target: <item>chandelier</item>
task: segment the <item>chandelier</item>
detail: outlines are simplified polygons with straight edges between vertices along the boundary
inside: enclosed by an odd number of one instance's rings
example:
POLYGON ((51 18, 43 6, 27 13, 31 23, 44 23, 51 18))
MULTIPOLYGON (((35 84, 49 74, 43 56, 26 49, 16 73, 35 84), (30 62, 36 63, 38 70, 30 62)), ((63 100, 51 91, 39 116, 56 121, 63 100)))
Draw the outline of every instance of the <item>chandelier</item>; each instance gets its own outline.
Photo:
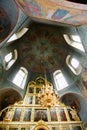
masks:
POLYGON ((50 107, 48 108, 53 107, 59 104, 60 103, 59 98, 60 97, 56 94, 55 93, 53 89, 53 87, 50 83, 46 81, 45 84, 46 85, 43 85, 42 89, 41 87, 41 92, 40 90, 37 96, 37 101, 40 105, 41 104, 42 107, 50 107))

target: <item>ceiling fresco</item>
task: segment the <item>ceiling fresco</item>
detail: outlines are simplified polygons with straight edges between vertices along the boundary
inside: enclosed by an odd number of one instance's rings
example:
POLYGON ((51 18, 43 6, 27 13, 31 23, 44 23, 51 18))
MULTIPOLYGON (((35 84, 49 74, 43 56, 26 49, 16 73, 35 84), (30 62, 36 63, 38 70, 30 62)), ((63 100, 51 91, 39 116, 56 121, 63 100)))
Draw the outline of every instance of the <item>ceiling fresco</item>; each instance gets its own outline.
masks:
POLYGON ((20 55, 22 63, 27 69, 32 71, 37 72, 45 71, 49 69, 50 72, 53 71, 57 70, 58 68, 63 67, 63 66, 65 62, 66 57, 68 54, 69 50, 68 46, 65 42, 60 32, 60 29, 56 27, 52 26, 45 25, 41 24, 34 24, 36 23, 30 25, 29 30, 26 35, 23 36, 18 42, 20 55), (62 55, 62 59, 61 57, 62 55), (24 62, 23 60, 24 58, 24 62))
POLYGON ((48 20, 55 21, 61 23, 75 25, 79 25, 86 24, 87 22, 87 5, 83 4, 75 3, 69 2, 65 0, 43 0, 45 1, 37 0, 16 0, 20 7, 26 14, 32 18, 35 18, 45 20, 43 19, 48 20))

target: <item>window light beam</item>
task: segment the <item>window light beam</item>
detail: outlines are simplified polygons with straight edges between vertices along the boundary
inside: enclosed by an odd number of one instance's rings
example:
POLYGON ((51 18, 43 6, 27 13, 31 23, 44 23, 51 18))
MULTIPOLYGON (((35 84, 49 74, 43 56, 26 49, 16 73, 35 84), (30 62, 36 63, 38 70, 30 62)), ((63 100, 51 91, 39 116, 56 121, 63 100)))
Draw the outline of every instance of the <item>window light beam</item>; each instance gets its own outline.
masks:
POLYGON ((85 50, 81 42, 80 38, 78 38, 77 34, 76 36, 74 35, 70 35, 72 38, 70 39, 69 35, 66 34, 63 35, 65 40, 66 40, 67 44, 73 47, 82 51, 83 52, 85 52, 85 50), (77 40, 76 38, 77 36, 77 40), (78 43, 77 41, 78 39, 78 43), (75 41, 74 42, 74 40, 75 40, 75 41), (79 41, 80 41, 80 42, 79 43, 79 41))
POLYGON ((56 71, 55 73, 54 71, 54 75, 53 73, 55 82, 57 89, 57 90, 61 90, 67 87, 68 85, 67 81, 66 81, 64 76, 61 71, 56 71))

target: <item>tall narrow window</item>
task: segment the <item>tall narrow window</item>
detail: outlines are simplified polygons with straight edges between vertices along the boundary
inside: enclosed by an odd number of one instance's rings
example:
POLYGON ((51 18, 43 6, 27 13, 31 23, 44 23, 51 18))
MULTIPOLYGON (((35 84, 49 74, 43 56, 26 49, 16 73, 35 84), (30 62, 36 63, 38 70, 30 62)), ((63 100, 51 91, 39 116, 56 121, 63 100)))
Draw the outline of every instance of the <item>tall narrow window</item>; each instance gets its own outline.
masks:
POLYGON ((73 68, 77 69, 79 65, 79 61, 75 58, 71 58, 71 64, 73 68))
POLYGON ((57 70, 59 71, 54 72, 53 76, 54 76, 55 83, 57 88, 57 90, 61 90, 69 86, 68 85, 68 84, 64 76, 61 71, 62 70, 57 70))
POLYGON ((80 37, 77 35, 70 35, 71 39, 76 42, 79 42, 80 44, 81 40, 80 37))
POLYGON ((14 78, 13 83, 19 87, 23 89, 24 89, 24 86, 27 78, 28 72, 24 67, 21 67, 20 69, 14 78))
POLYGON ((12 59, 12 52, 11 52, 5 56, 5 62, 9 63, 8 62, 12 59))
POLYGON ((7 70, 12 66, 17 59, 18 56, 17 51, 16 49, 6 55, 4 58, 4 63, 6 71, 7 70))
POLYGON ((66 41, 70 46, 75 47, 75 48, 81 50, 79 51, 85 52, 83 45, 79 36, 77 35, 69 35, 65 34, 63 35, 66 41))
POLYGON ((71 70, 75 75, 79 75, 81 73, 82 69, 82 67, 80 63, 76 58, 71 56, 72 55, 68 55, 66 59, 66 63, 71 70))
POLYGON ((23 28, 11 36, 9 40, 7 41, 8 43, 16 40, 22 37, 28 30, 28 28, 23 28))

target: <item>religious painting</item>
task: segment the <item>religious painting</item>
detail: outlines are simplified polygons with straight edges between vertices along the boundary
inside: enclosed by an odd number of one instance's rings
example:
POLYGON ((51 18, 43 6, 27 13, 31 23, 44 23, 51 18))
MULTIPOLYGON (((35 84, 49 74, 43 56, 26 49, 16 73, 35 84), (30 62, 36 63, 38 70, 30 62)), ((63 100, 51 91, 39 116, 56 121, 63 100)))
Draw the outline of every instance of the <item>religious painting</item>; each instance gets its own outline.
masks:
POLYGON ((31 109, 27 109, 29 108, 25 109, 24 117, 23 121, 30 121, 31 119, 31 109))
POLYGON ((71 121, 75 121, 75 119, 73 117, 70 109, 68 109, 68 113, 71 121))
POLYGON ((21 128, 21 130, 31 130, 28 128, 21 128))
POLYGON ((52 127, 52 130, 59 130, 61 129, 57 126, 58 127, 52 127))
POLYGON ((13 121, 19 121, 20 120, 21 112, 21 108, 16 108, 15 111, 13 119, 13 121))
POLYGON ((57 121, 57 117, 56 110, 54 109, 50 109, 51 121, 57 121))
POLYGON ((37 100, 37 96, 35 96, 35 104, 39 104, 37 100))
POLYGON ((69 15, 69 11, 64 9, 57 9, 55 13, 53 14, 52 18, 55 19, 61 19, 67 15, 68 13, 69 15))
POLYGON ((59 109, 59 111, 58 111, 61 121, 67 121, 66 115, 64 109, 59 109))
POLYGON ((39 93, 41 90, 41 88, 36 88, 36 93, 39 93))
POLYGON ((81 126, 72 126, 72 130, 82 130, 81 126))
POLYGON ((45 109, 35 109, 34 116, 34 121, 38 121, 41 120, 48 121, 47 114, 47 110, 45 109))
POLYGON ((34 87, 29 87, 29 93, 34 93, 34 87))
POLYGON ((26 97, 26 105, 32 104, 33 100, 33 96, 30 96, 26 97))
POLYGON ((32 15, 33 14, 35 16, 42 16, 44 14, 43 7, 38 4, 38 2, 33 1, 35 2, 31 1, 26 1, 26 2, 23 0, 21 1, 19 1, 20 6, 24 11, 25 13, 28 12, 32 15), (27 4, 27 8, 26 6, 27 4))
POLYGON ((70 106, 72 107, 70 108, 75 108, 79 113, 80 109, 80 101, 79 103, 77 96, 76 98, 75 94, 69 93, 70 94, 65 94, 61 99, 61 100, 65 105, 70 106))
POLYGON ((8 111, 10 112, 7 112, 5 117, 4 120, 9 121, 11 120, 12 116, 12 111, 8 111))

